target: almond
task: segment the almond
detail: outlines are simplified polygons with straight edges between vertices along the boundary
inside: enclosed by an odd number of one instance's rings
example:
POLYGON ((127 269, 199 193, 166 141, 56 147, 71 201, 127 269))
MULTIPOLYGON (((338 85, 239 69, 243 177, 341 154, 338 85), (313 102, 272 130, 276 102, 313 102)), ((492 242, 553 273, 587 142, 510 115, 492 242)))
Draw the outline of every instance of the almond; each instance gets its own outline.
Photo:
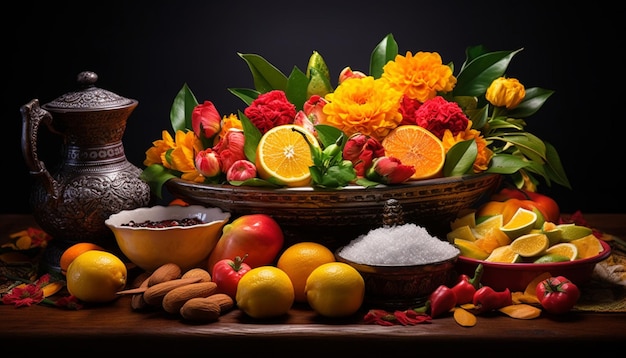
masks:
POLYGON ((180 278, 182 271, 178 265, 174 263, 167 263, 157 268, 149 277, 149 282, 148 286, 152 286, 156 284, 180 278))
POLYGON ((193 268, 184 273, 182 277, 181 278, 197 277, 201 277, 201 281, 199 282, 211 282, 212 278, 209 272, 204 269, 200 268, 193 268))
POLYGON ((217 321, 221 313, 221 309, 218 303, 211 301, 209 301, 205 298, 192 298, 184 303, 180 309, 180 313, 183 318, 190 321, 203 322, 210 322, 217 321))
POLYGON ((199 282, 200 278, 187 278, 185 279, 179 278, 156 284, 147 288, 143 294, 143 298, 146 303, 152 306, 162 306, 162 302, 165 295, 172 290, 178 287, 195 283, 199 282))
POLYGON ((221 314, 222 314, 234 307, 234 301, 229 295, 222 293, 216 293, 207 297, 206 300, 209 302, 213 302, 217 303, 220 307, 221 311, 220 310, 221 314))
POLYGON ((179 313, 180 309, 187 300, 194 298, 203 298, 208 297, 214 294, 217 288, 217 284, 214 282, 198 282, 174 288, 163 297, 162 306, 165 311, 172 314, 179 313))
MULTIPOLYGON (((148 306, 143 297, 143 293, 136 293, 131 296, 131 308, 134 310, 140 310, 145 308, 148 306)), ((149 280, 146 277, 141 283, 138 288, 146 288, 147 290, 149 280)))

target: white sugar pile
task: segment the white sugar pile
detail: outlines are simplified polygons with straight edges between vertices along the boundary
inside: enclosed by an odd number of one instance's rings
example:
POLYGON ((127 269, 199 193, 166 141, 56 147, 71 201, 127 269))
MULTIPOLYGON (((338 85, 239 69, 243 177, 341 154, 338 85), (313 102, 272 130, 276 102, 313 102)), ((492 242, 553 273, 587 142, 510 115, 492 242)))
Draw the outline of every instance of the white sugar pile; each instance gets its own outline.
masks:
POLYGON ((365 235, 361 235, 342 248, 338 253, 342 258, 358 263, 372 265, 397 266, 428 264, 448 260, 461 253, 455 246, 430 235, 425 228, 410 223, 398 226, 377 228, 370 231, 365 235))

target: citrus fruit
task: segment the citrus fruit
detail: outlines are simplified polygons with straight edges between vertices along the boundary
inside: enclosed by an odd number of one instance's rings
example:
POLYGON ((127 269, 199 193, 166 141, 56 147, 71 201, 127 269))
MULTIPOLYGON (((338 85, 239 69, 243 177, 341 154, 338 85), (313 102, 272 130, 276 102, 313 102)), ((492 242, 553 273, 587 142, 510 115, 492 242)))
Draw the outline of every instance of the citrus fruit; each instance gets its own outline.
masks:
POLYGON ((585 226, 578 225, 572 224, 560 224, 555 226, 561 231, 561 241, 568 242, 585 237, 592 234, 592 229, 585 226))
POLYGON ((69 293, 82 301, 87 302, 101 303, 113 301, 118 297, 117 292, 123 290, 126 284, 127 276, 127 270, 123 261, 112 253, 99 250, 90 250, 84 252, 76 257, 69 265, 66 275, 66 282, 69 293))
POLYGON ((475 212, 474 210, 470 210, 466 212, 460 212, 456 219, 453 220, 450 225, 451 229, 453 230, 459 227, 464 226, 475 227, 476 225, 476 219, 475 212))
POLYGON ((570 241, 571 244, 575 245, 578 251, 578 258, 583 259, 595 256, 604 250, 598 238, 597 238, 592 234, 588 234, 590 235, 574 240, 570 241))
POLYGON ((569 258, 560 254, 556 254, 552 253, 553 254, 547 254, 543 255, 534 261, 533 262, 533 263, 540 264, 547 263, 564 262, 571 261, 569 258))
POLYGON ((293 124, 287 124, 274 127, 262 135, 257 148, 255 164, 260 178, 267 180, 275 180, 289 187, 305 186, 310 184, 311 178, 309 167, 313 165, 312 157, 309 145, 303 135, 303 133, 312 145, 319 147, 317 139, 309 132, 303 129, 303 127, 293 124))
POLYGON ((474 259, 482 260, 486 259, 489 255, 489 253, 481 248, 475 242, 468 240, 460 239, 456 238, 458 239, 454 239, 454 245, 460 250, 460 255, 466 257, 474 259))
POLYGON ((578 249, 575 244, 569 243, 560 243, 555 245, 551 246, 546 250, 546 254, 555 254, 560 255, 566 257, 570 261, 578 259, 578 249))
POLYGON ((447 233, 447 238, 449 242, 454 242, 454 239, 462 239, 474 242, 476 238, 472 229, 469 225, 464 225, 458 227, 447 233))
POLYGON ((520 261, 520 255, 511 249, 510 245, 504 245, 506 246, 501 246, 494 249, 491 253, 484 261, 492 262, 515 263, 520 261))
POLYGON ((314 269, 306 280, 305 291, 308 303, 315 312, 326 317, 343 317, 351 315, 357 312, 361 306, 364 300, 365 286, 364 280, 358 271, 348 264, 340 262, 333 262, 323 264, 314 269))
POLYGON ((550 242, 550 246, 554 245, 562 241, 562 233, 561 229, 557 227, 557 225, 551 222, 545 221, 541 228, 541 232, 545 234, 548 238, 550 242))
POLYGON ((313 270, 322 264, 336 261, 333 252, 325 246, 321 244, 313 242, 299 242, 288 247, 280 256, 276 266, 286 272, 294 286, 295 302, 307 302, 305 291, 306 280, 313 270))
POLYGON ((533 211, 519 207, 510 220, 503 225, 501 229, 506 235, 512 239, 516 239, 520 236, 527 234, 533 229, 537 220, 537 214, 533 211))
POLYGON ((87 242, 81 242, 74 244, 64 250, 60 258, 60 264, 59 262, 61 272, 64 276, 66 274, 68 266, 76 257, 85 252, 91 250, 97 250, 106 251, 102 247, 96 244, 87 242))
POLYGON ((486 218, 482 221, 476 224, 476 225, 473 229, 475 236, 478 238, 482 237, 490 231, 495 228, 500 229, 503 225, 503 217, 500 213, 496 215, 490 216, 486 218))
POLYGON ((400 160, 402 164, 414 167, 415 172, 410 179, 415 180, 436 177, 440 175, 445 161, 445 150, 441 140, 425 128, 415 125, 403 125, 395 128, 383 139, 381 144, 384 148, 386 157, 394 157, 400 160))
POLYGON ((530 257, 539 255, 545 252, 549 245, 549 241, 546 235, 541 233, 531 233, 524 235, 520 236, 514 240, 512 242, 510 245, 512 250, 517 253, 522 257, 530 257))
POLYGON ((260 319, 277 317, 286 314, 294 303, 294 292, 293 285, 288 275, 282 270, 273 266, 266 265, 257 267, 252 269, 242 276, 237 286, 236 297, 236 301, 238 308, 251 317, 260 319))

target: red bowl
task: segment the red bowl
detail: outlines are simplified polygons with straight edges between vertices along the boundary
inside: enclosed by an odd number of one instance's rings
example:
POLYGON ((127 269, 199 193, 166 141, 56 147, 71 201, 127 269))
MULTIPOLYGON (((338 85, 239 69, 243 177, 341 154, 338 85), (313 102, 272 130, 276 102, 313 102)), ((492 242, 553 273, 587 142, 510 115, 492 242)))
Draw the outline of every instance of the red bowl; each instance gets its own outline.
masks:
POLYGON ((541 264, 527 263, 503 263, 487 262, 480 260, 459 256, 455 266, 457 273, 461 274, 465 274, 472 277, 477 266, 482 263, 484 268, 481 283, 498 291, 508 288, 512 291, 524 291, 527 285, 535 278, 539 275, 545 272, 549 272, 553 276, 564 276, 577 285, 582 285, 589 281, 593 272, 595 265, 599 262, 607 258, 611 253, 611 248, 606 242, 600 241, 604 250, 597 255, 592 257, 573 261, 541 264))

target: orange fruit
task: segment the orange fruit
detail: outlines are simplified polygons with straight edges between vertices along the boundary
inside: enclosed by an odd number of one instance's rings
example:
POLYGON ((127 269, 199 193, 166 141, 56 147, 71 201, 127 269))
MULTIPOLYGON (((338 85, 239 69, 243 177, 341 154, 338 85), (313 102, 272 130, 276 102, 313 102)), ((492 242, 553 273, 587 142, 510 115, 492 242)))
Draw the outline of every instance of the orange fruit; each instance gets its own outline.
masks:
POLYGON ((402 125, 391 131, 383 140, 381 144, 384 148, 386 157, 394 157, 400 160, 402 164, 414 167, 415 172, 411 177, 412 180, 424 179, 436 177, 441 175, 445 160, 445 150, 441 140, 425 128, 415 125, 402 125))
POLYGON ((295 301, 306 303, 305 285, 308 277, 313 270, 322 264, 336 261, 333 252, 325 246, 321 244, 313 242, 300 242, 288 247, 280 256, 276 266, 286 272, 290 278, 294 287, 295 301))
POLYGON ((81 254, 87 251, 92 250, 98 250, 105 251, 105 249, 98 245, 93 243, 85 242, 81 242, 72 245, 65 250, 62 254, 60 258, 60 269, 62 274, 65 275, 70 264, 73 260, 81 254))
POLYGON ((103 303, 112 301, 119 297, 118 292, 125 288, 127 277, 127 270, 123 261, 115 255, 106 251, 96 250, 89 250, 76 257, 70 264, 67 270, 66 279, 67 288, 69 293, 82 301, 87 302, 103 303))
POLYGON ((568 241, 572 244, 576 246, 578 253, 578 258, 583 259, 595 256, 602 252, 604 249, 601 244, 598 238, 594 234, 590 234, 581 238, 570 241, 568 241))
POLYGON ((531 257, 539 255, 544 253, 548 249, 549 245, 549 240, 545 234, 539 233, 530 233, 519 237, 512 241, 510 245, 511 249, 522 257, 531 257))
POLYGON ((309 132, 305 130, 300 126, 293 124, 287 124, 275 127, 264 133, 259 142, 257 149, 255 163, 259 177, 266 180, 275 180, 287 186, 293 187, 306 186, 310 184, 311 178, 309 167, 313 165, 312 157, 309 145, 305 139, 302 133, 304 133, 312 145, 319 147, 317 139, 309 132))

